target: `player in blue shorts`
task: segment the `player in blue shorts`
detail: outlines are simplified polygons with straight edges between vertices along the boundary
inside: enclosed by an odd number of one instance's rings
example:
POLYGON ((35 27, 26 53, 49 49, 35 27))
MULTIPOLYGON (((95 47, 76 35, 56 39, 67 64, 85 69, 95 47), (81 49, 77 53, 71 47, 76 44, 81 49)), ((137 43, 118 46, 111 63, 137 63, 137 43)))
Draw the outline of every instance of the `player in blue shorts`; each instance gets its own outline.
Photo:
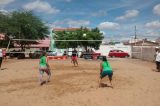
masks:
POLYGON ((111 67, 105 56, 103 56, 102 61, 100 64, 100 74, 99 87, 101 86, 101 82, 104 77, 107 76, 108 76, 111 86, 112 86, 112 81, 111 83, 112 80, 113 72, 111 67))

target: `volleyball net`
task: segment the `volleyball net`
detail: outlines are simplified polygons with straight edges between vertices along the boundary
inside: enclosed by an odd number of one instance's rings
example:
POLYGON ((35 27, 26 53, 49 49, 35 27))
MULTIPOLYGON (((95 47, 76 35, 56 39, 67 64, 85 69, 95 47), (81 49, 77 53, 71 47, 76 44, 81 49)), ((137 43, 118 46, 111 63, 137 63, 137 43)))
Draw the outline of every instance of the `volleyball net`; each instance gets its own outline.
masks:
POLYGON ((66 40, 54 40, 54 43, 53 42, 51 43, 52 40, 48 39, 42 40, 23 39, 11 39, 8 43, 6 51, 7 55, 11 56, 12 57, 16 56, 20 54, 24 54, 29 56, 31 54, 40 54, 40 52, 44 51, 48 53, 50 57, 51 56, 55 56, 66 55, 70 56, 72 55, 72 51, 75 49, 77 50, 77 54, 80 55, 85 52, 85 54, 91 54, 89 53, 94 52, 94 48, 88 46, 87 50, 81 45, 79 45, 80 43, 85 42, 92 42, 96 43, 97 42, 101 43, 105 40, 72 40, 74 39, 66 40), (66 42, 71 43, 72 41, 72 45, 73 44, 71 47, 68 47, 68 46, 64 44, 65 45, 61 48, 62 47, 56 47, 55 44, 58 42, 62 42, 62 43, 66 42), (24 49, 23 51, 21 46, 20 44, 23 42, 25 44, 26 42, 26 44, 23 48, 24 49), (47 43, 46 42, 48 43, 44 46, 43 47, 43 43, 47 43), (55 47, 53 48, 51 48, 51 46, 55 47), (73 45, 75 44, 77 45, 73 46, 73 45), (13 47, 10 46, 13 45, 13 47), (53 45, 54 44, 54 46, 53 45))

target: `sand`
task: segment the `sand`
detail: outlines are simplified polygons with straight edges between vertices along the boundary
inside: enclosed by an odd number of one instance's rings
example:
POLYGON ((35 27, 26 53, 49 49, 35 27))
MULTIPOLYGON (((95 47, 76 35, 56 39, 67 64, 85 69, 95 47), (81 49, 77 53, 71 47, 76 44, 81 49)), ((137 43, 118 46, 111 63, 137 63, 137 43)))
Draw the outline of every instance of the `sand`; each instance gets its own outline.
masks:
POLYGON ((0 70, 0 106, 160 106, 160 73, 152 71, 155 67, 155 63, 138 60, 122 58, 116 58, 112 59, 108 59, 114 71, 113 80, 113 88, 109 87, 109 82, 107 77, 103 79, 103 87, 99 88, 98 85, 99 69, 99 65, 100 61, 94 60, 95 61, 79 59, 79 67, 73 67, 70 60, 53 60, 49 61, 51 68, 52 73, 51 82, 47 83, 42 86, 39 85, 38 80, 38 59, 26 59, 24 60, 10 59, 4 62, 2 66, 3 70, 0 70))

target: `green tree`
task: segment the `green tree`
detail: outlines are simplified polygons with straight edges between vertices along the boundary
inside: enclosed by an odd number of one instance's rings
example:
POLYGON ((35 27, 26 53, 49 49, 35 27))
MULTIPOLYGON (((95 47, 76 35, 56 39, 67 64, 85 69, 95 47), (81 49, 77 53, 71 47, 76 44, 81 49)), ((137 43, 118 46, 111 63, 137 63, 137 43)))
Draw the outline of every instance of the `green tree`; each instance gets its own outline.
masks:
MULTIPOLYGON (((10 17, 8 17, 8 14, 1 12, 0 13, 0 33, 5 34, 3 35, 7 34, 7 30, 9 26, 10 17)), ((9 41, 10 40, 6 38, 6 40, 0 40, 0 47, 7 47, 7 45, 9 41)), ((7 37, 7 36, 6 35, 6 37, 7 37)))
MULTIPOLYGON (((3 32, 8 36, 13 38, 14 39, 32 39, 30 40, 44 39, 49 33, 48 27, 46 26, 45 25, 40 18, 36 16, 30 11, 15 11, 7 15, 6 16, 7 22, 4 21, 4 26, 6 23, 6 27, 4 28, 2 28, 1 32, 3 32), (5 29, 7 30, 4 30, 5 29)), ((32 44, 37 42, 29 41, 31 42, 21 41, 16 42, 19 43, 22 49, 25 48, 26 45, 29 45, 32 44)))
MULTIPOLYGON (((55 40, 102 40, 103 38, 103 34, 99 32, 101 31, 97 28, 90 29, 81 27, 79 30, 71 31, 63 31, 55 32, 56 35, 54 37, 55 40), (85 35, 87 36, 84 36, 85 35)), ((57 48, 75 48, 79 46, 87 48, 88 47, 92 47, 96 49, 99 49, 99 47, 102 42, 103 41, 56 41, 55 44, 57 48)))

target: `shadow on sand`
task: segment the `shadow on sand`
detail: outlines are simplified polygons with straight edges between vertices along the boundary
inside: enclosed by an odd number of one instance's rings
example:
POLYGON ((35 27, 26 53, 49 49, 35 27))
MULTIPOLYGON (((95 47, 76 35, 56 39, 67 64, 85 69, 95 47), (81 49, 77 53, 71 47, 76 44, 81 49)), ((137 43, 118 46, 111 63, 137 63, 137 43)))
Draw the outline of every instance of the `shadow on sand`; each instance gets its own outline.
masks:
POLYGON ((1 70, 6 70, 8 68, 1 68, 1 70))
POLYGON ((113 89, 113 86, 111 86, 107 84, 101 83, 100 87, 104 88, 105 87, 109 87, 113 89))
POLYGON ((160 70, 154 69, 151 70, 155 72, 160 72, 160 70))

